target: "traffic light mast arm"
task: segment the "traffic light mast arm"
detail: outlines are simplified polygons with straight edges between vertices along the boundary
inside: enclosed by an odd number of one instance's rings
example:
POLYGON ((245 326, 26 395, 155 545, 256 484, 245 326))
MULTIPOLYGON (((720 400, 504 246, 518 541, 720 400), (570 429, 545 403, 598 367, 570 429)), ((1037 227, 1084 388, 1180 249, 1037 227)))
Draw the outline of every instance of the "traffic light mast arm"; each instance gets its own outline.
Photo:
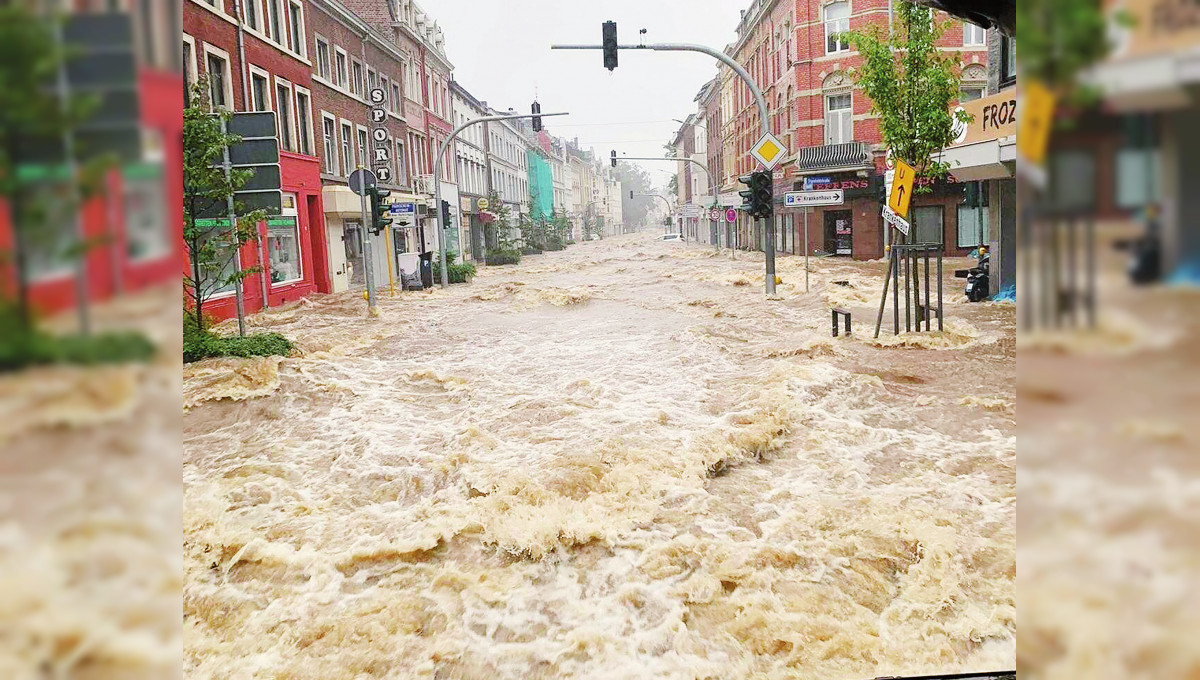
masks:
MULTIPOLYGON (((761 133, 765 134, 769 132, 769 123, 766 102, 761 91, 743 67, 723 52, 702 45, 682 43, 657 43, 642 45, 618 45, 618 50, 688 51, 700 52, 716 58, 731 68, 747 85, 754 95, 759 113, 761 133)), ((574 45, 552 45, 550 49, 561 50, 602 50, 604 45, 574 45)))
POLYGON ((654 197, 663 200, 666 205, 668 213, 669 215, 672 211, 672 207, 670 203, 666 197, 656 194, 633 194, 632 197, 654 197))
POLYGON ((437 231, 440 257, 440 286, 444 288, 448 287, 448 276, 444 230, 445 226, 442 219, 441 208, 441 198, 440 175, 444 155, 449 146, 464 129, 478 123, 510 120, 569 115, 567 112, 545 113, 532 114, 510 114, 490 116, 485 116, 468 121, 456 127, 446 139, 439 145, 435 160, 433 176, 435 200, 435 210, 438 227, 437 231))

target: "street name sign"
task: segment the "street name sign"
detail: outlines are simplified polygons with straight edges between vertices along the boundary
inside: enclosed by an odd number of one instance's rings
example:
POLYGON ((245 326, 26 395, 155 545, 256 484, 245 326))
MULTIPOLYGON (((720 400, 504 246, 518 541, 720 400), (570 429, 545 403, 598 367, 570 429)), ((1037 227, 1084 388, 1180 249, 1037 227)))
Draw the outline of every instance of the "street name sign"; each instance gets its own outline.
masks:
POLYGON ((828 191, 814 191, 788 192, 784 194, 784 207, 809 207, 836 206, 844 204, 844 190, 830 190, 828 191))
POLYGON ((894 177, 888 199, 888 207, 898 216, 904 216, 908 214, 912 191, 916 173, 912 167, 900 159, 895 159, 894 177))
POLYGON ((780 140, 768 132, 761 137, 750 150, 751 155, 756 159, 768 170, 772 170, 781 160, 787 156, 787 149, 780 140))
POLYGON ((888 206, 883 206, 882 211, 882 216, 885 222, 893 226, 906 236, 909 234, 911 227, 910 223, 898 215, 888 206))

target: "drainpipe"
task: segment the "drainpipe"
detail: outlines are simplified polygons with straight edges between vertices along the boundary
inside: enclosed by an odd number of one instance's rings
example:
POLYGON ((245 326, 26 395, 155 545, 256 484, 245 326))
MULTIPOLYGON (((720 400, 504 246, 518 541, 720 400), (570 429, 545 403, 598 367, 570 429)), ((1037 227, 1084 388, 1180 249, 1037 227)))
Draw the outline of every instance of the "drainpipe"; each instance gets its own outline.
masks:
MULTIPOLYGON (((246 59, 244 28, 244 17, 243 0, 235 0, 235 11, 237 23, 236 34, 238 57, 240 66, 238 73, 243 96, 243 111, 253 111, 247 73, 249 65, 246 59)), ((259 274, 263 309, 269 308, 269 299, 267 265, 268 258, 265 241, 260 238, 260 246, 257 250, 257 255, 262 270, 259 274)))

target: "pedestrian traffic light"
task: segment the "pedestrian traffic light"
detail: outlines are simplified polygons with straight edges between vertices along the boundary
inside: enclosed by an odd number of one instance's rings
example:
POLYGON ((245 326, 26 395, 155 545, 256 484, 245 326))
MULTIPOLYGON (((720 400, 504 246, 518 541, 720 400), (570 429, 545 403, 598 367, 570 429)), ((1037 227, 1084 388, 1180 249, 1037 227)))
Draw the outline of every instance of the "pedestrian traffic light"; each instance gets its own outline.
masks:
POLYGON ((441 210, 442 224, 443 228, 451 228, 450 203, 446 200, 442 200, 441 205, 441 210))
POLYGON ((603 23, 603 59, 604 67, 611 71, 617 67, 618 63, 617 50, 618 50, 617 33, 617 27, 615 21, 607 21, 603 23))
POLYGON ((613 168, 617 168, 617 158, 616 151, 612 149, 611 154, 611 163, 613 168))
POLYGON ((530 113, 535 114, 532 119, 532 128, 535 132, 539 132, 543 130, 542 121, 540 115, 535 115, 541 113, 541 108, 539 103, 535 100, 532 105, 530 113))
POLYGON ((391 224, 393 220, 390 216, 390 209, 388 205, 384 204, 384 199, 390 196, 390 191, 386 189, 382 189, 372 186, 367 189, 370 201, 372 221, 371 226, 372 232, 377 235, 379 234, 391 224))

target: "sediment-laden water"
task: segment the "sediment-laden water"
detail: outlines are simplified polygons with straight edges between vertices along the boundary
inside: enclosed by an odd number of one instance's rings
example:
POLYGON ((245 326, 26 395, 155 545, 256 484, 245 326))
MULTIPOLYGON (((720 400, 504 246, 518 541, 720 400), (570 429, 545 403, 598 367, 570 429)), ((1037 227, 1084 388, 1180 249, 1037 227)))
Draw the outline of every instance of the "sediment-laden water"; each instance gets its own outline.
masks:
POLYGON ((185 370, 184 466, 185 672, 191 678, 851 678, 1011 668, 1015 659, 1015 344, 1012 305, 967 305, 947 278, 947 333, 870 341, 883 264, 816 261, 806 295, 802 259, 780 258, 781 300, 763 299, 761 257, 629 236, 526 259, 517 267, 487 268, 469 285, 382 298, 380 317, 369 319, 357 293, 318 298, 257 316, 252 323, 295 338, 299 355, 284 360, 198 364, 185 370), (855 335, 830 338, 830 303, 855 310, 855 335))

